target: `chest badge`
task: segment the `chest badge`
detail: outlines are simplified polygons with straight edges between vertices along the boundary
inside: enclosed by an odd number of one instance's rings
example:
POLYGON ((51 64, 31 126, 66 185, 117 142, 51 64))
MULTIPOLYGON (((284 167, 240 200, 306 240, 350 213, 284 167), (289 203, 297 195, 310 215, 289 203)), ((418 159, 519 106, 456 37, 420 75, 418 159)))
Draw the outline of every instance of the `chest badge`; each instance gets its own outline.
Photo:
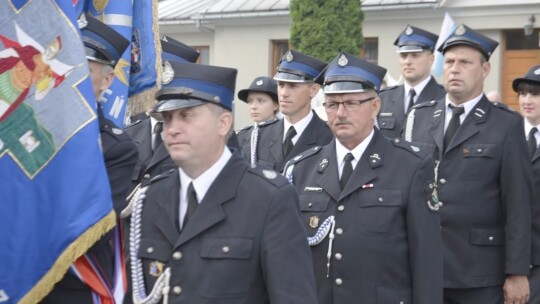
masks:
POLYGON ((319 217, 315 216, 311 216, 309 220, 309 226, 314 229, 316 229, 319 225, 319 221, 320 221, 319 217))
POLYGON ((163 263, 159 261, 154 261, 149 264, 149 273, 151 276, 158 277, 162 274, 164 266, 164 263, 163 263))

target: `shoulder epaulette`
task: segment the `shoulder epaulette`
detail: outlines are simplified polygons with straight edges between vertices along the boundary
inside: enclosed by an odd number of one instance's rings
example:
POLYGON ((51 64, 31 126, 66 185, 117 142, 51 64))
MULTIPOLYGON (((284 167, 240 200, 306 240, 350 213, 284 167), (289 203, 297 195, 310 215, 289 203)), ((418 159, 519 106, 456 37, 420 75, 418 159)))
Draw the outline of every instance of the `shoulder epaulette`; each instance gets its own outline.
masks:
POLYGON ((410 152, 420 158, 423 158, 427 155, 427 151, 424 151, 417 146, 409 142, 399 138, 396 138, 391 140, 395 147, 401 148, 410 152))
POLYGON ((131 123, 124 127, 126 128, 123 129, 126 129, 134 126, 137 125, 143 121, 143 119, 140 119, 136 121, 131 123))
POLYGON ((266 181, 278 187, 280 187, 286 184, 287 184, 287 180, 279 173, 276 171, 268 169, 260 169, 262 168, 255 166, 257 165, 251 165, 253 166, 249 166, 248 172, 249 172, 256 175, 261 177, 266 181))
POLYGON ((437 101, 436 100, 432 100, 430 101, 422 102, 414 105, 411 109, 417 109, 427 107, 431 107, 436 105, 437 103, 437 101))
POLYGON ((390 91, 400 87, 400 85, 396 85, 394 86, 386 87, 379 92, 382 93, 387 91, 390 91))
POLYGON ((497 108, 505 110, 513 113, 517 113, 518 112, 509 107, 505 104, 501 102, 492 102, 493 106, 497 108))
POLYGON ((240 129, 235 133, 239 134, 238 133, 250 130, 253 128, 253 125, 249 125, 251 126, 247 126, 240 129))
POLYGON ((316 154, 323 149, 322 148, 321 146, 316 146, 314 147, 309 149, 300 154, 297 155, 287 162, 286 167, 292 165, 294 165, 305 159, 306 159, 316 154))
POLYGON ((274 120, 271 120, 259 123, 257 126, 258 126, 259 128, 264 127, 275 123, 280 120, 277 119, 272 119, 274 120))
POLYGON ((142 186, 148 186, 158 181, 166 178, 172 175, 176 170, 175 169, 171 169, 167 171, 155 176, 149 180, 145 182, 142 186))

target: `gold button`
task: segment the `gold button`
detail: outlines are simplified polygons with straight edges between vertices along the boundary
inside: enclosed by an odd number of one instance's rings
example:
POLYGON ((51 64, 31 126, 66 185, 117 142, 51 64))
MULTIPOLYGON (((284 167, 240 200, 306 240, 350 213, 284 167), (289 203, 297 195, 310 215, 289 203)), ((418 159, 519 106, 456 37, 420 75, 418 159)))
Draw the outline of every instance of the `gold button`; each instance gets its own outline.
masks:
POLYGON ((146 251, 148 252, 146 253, 153 253, 154 252, 154 248, 152 247, 148 247, 146 251))
POLYGON ((174 260, 180 260, 182 257, 182 253, 178 251, 174 252, 172 256, 174 260))
POLYGON ((228 246, 223 246, 222 248, 222 252, 227 253, 230 251, 230 247, 228 246))
POLYGON ((343 211, 344 209, 344 205, 339 205, 337 209, 339 211, 343 211))
POLYGON ((182 292, 182 288, 179 286, 174 286, 172 291, 174 291, 172 292, 176 295, 178 295, 182 292))
POLYGON ((337 260, 341 260, 342 258, 342 254, 338 253, 335 254, 335 259, 337 260))
POLYGON ((340 235, 343 234, 343 229, 341 228, 337 228, 336 230, 336 234, 340 235))

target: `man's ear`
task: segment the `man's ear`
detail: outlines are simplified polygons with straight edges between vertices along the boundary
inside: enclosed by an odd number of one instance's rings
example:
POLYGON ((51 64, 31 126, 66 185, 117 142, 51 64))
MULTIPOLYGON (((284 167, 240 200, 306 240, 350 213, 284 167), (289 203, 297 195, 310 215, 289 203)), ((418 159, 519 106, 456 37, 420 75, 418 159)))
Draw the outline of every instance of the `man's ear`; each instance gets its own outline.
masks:
POLYGON ((321 87, 321 85, 317 83, 313 83, 310 88, 310 97, 313 98, 317 95, 321 87))
POLYGON ((112 71, 106 75, 103 79, 100 88, 100 92, 103 92, 108 89, 111 85, 114 79, 114 72, 112 71))

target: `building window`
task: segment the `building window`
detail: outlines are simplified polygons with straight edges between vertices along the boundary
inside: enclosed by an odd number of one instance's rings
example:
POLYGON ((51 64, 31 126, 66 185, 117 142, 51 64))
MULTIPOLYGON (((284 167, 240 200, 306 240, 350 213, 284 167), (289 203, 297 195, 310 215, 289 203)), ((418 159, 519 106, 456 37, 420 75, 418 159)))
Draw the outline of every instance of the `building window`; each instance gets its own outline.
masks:
POLYGON ((280 60, 285 53, 289 50, 289 45, 288 40, 272 40, 271 43, 271 53, 272 57, 270 61, 269 73, 269 77, 273 77, 275 75, 277 66, 279 65, 280 60))
POLYGON ((362 58, 367 61, 374 64, 378 64, 378 38, 376 37, 367 37, 369 38, 364 38, 364 48, 361 53, 361 58, 362 58))
POLYGON ((190 46, 193 48, 199 51, 200 55, 197 61, 198 64, 203 64, 208 65, 209 63, 209 46, 190 46))
POLYGON ((525 35, 523 29, 518 30, 509 30, 505 31, 506 33, 506 50, 531 50, 540 49, 540 29, 534 29, 532 35, 525 35))

